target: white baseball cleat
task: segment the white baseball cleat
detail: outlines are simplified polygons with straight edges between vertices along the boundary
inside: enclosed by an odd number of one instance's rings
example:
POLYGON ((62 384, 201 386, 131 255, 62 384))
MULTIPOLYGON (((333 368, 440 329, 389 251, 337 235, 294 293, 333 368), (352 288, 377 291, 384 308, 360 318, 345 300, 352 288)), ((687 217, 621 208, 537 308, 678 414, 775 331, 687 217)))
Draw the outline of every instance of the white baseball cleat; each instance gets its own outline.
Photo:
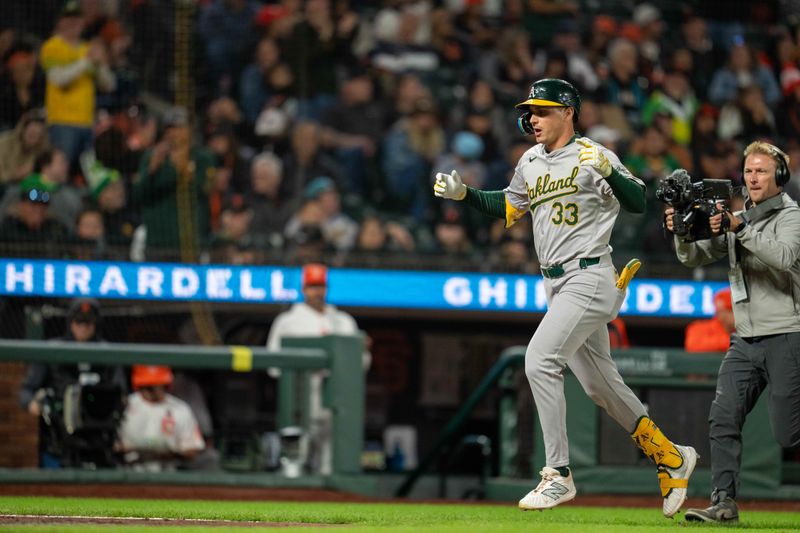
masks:
POLYGON ((518 507, 523 510, 538 510, 551 508, 568 501, 572 500, 576 495, 576 490, 571 471, 568 477, 564 477, 555 469, 548 467, 544 467, 540 473, 542 479, 538 486, 519 501, 518 507))
POLYGON ((678 512, 685 501, 687 497, 687 493, 688 481, 694 470, 699 456, 693 447, 675 445, 675 447, 680 453, 683 458, 683 462, 681 466, 677 468, 659 467, 658 476, 663 498, 663 512, 664 516, 670 518, 678 512))

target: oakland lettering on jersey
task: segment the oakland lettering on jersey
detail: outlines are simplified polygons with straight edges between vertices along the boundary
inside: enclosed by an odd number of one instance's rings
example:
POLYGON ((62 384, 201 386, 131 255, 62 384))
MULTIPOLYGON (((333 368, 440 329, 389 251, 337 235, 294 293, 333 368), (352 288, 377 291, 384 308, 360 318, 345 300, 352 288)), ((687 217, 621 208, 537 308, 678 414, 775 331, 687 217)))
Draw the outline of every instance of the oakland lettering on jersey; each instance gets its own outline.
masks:
POLYGON ((537 206, 557 198, 567 196, 578 192, 578 186, 574 183, 579 171, 579 166, 574 166, 571 175, 561 178, 551 178, 550 173, 537 177, 535 187, 531 187, 526 181, 526 187, 529 198, 531 202, 530 208, 532 212, 537 206))

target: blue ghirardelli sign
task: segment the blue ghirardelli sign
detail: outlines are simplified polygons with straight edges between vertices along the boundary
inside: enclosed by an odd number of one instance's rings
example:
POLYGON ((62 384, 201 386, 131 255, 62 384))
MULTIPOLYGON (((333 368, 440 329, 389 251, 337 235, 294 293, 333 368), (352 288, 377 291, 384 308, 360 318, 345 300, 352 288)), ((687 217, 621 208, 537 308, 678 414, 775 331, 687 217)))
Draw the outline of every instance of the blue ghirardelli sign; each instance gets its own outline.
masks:
MULTIPOLYGON (((202 265, 155 263, 87 262, 52 260, 0 259, 0 294, 10 296, 93 297, 97 298, 255 303, 290 303, 302 298, 300 287, 300 271, 299 267, 202 265)), ((519 275, 342 269, 331 269, 329 275, 329 301, 335 305, 385 308, 525 312, 544 312, 547 307, 542 276, 519 275)), ((622 315, 673 317, 693 317, 710 316, 714 313, 713 294, 727 283, 644 279, 632 281, 621 310, 622 315)))

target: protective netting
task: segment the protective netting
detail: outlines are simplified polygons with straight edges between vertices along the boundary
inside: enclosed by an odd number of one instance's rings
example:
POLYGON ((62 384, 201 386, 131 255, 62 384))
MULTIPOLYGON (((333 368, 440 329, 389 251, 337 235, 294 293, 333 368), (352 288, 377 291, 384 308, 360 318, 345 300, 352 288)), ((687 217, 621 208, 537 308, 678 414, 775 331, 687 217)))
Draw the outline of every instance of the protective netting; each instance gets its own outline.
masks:
MULTIPOLYGON (((573 82, 584 98, 577 130, 617 152, 623 163, 648 184, 648 206, 645 215, 620 214, 612 240, 618 260, 635 255, 643 260, 640 277, 689 277, 690 271, 677 267, 654 192, 656 180, 680 166, 694 177, 739 180, 742 148, 754 138, 769 138, 789 152, 793 174, 800 163, 800 74, 796 7, 793 2, 697 1, 643 2, 582 0, 577 2, 362 0, 70 0, 3 0, 0 13, 0 257, 19 258, 247 265, 299 265, 313 260, 346 267, 539 273, 528 218, 509 229, 457 203, 432 198, 432 176, 456 169, 470 186, 498 190, 506 186, 519 159, 532 143, 517 132, 514 105, 526 96, 532 80, 556 76, 573 82)), ((108 340, 133 342, 263 344, 274 307, 265 315, 249 306, 149 301, 102 302, 101 335, 108 340)), ((0 298, 0 337, 50 338, 65 335, 68 298, 0 298)), ((694 277, 717 277, 718 271, 693 272, 694 277)), ((797 178, 785 190, 797 196, 797 178)))
MULTIPOLYGON (((452 202, 435 201, 429 189, 434 172, 457 169, 471 186, 502 189, 529 142, 514 131, 516 104, 536 77, 570 78, 584 97, 579 130, 616 150, 625 164, 650 184, 676 167, 688 168, 694 178, 738 178, 742 145, 757 136, 787 141, 795 137, 796 36, 791 30, 796 12, 726 3, 724 10, 711 9, 714 2, 645 4, 584 2, 544 15, 525 3, 327 2, 92 0, 73 2, 11 0, 3 3, 2 75, 0 181, 4 194, 0 242, 5 256, 232 263, 301 263, 313 259, 353 266, 537 272, 530 228, 525 222, 504 233, 501 225, 452 202)), ((619 253, 643 256, 644 274, 670 275, 671 243, 663 234, 652 185, 646 215, 622 214, 612 242, 619 253)))

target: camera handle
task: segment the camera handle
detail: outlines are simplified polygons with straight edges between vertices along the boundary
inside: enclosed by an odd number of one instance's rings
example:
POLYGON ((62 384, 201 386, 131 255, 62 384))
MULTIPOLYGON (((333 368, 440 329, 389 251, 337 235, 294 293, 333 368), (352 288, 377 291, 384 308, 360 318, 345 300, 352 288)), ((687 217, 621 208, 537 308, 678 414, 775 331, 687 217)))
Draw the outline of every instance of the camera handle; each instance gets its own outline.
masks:
MULTIPOLYGON (((730 220, 727 216, 723 216, 721 220, 721 226, 720 230, 722 234, 728 231, 730 227, 730 220)), ((724 211, 725 214, 728 211, 724 211)))
POLYGON ((720 231, 720 235, 725 234, 729 230, 730 226, 730 219, 726 215, 729 211, 727 204, 723 202, 723 206, 721 210, 717 207, 717 203, 718 202, 714 201, 712 209, 710 215, 715 216, 718 214, 722 214, 720 231))

